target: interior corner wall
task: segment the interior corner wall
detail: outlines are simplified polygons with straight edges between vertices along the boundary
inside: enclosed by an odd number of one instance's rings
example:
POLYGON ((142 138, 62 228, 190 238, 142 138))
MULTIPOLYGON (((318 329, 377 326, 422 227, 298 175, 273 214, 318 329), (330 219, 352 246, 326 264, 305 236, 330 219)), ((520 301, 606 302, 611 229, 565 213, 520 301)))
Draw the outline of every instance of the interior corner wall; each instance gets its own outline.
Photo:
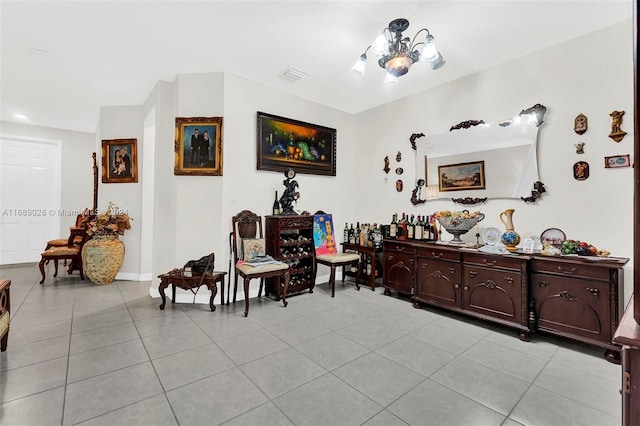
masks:
MULTIPOLYGON (((358 134, 368 142, 367 151, 374 162, 357 162, 358 190, 355 194, 361 215, 359 220, 389 222, 393 213, 431 214, 439 210, 481 210, 486 216, 479 228, 494 227, 504 229, 498 215, 507 208, 515 208, 514 225, 523 238, 534 236, 539 249, 539 236, 546 228, 561 228, 569 239, 581 240, 610 251, 614 256, 633 257, 633 168, 604 169, 604 156, 633 154, 633 79, 632 20, 592 33, 357 115, 354 120, 358 134), (414 151, 410 148, 409 137, 414 133, 434 134, 447 132, 450 126, 470 119, 496 122, 513 116, 538 103, 548 108, 538 135, 538 166, 540 178, 547 190, 536 203, 526 203, 518 199, 496 199, 480 205, 464 206, 445 200, 432 200, 414 207, 410 202, 416 168, 414 151), (615 110, 627 111, 621 128, 629 134, 618 144, 608 137, 611 130, 610 113, 615 110), (587 180, 578 181, 573 178, 573 164, 578 161, 588 161, 591 173, 587 180), (582 113, 588 117, 589 129, 584 135, 577 135, 573 130, 575 116, 582 113), (392 172, 385 174, 382 170, 384 156, 390 156, 392 172), (574 144, 585 141, 585 154, 577 154, 574 144), (395 180, 404 179, 404 191, 396 192, 395 180), (405 173, 398 177, 393 171, 399 165, 405 173), (395 158, 399 150, 403 160, 397 164, 395 158)), ((625 268, 625 301, 632 294, 632 260, 625 268)), ((411 84, 412 70, 396 84, 411 84)), ((475 233, 463 234, 463 240, 475 243, 475 233)), ((445 233, 445 240, 452 237, 445 233)))
MULTIPOLYGON (((70 212, 81 211, 85 208, 92 208, 93 200, 93 165, 92 154, 95 150, 95 134, 15 123, 2 121, 0 125, 0 133, 31 138, 58 140, 62 141, 62 172, 61 176, 62 188, 60 204, 61 210, 70 212)), ((60 236, 68 235, 70 226, 75 225, 76 215, 72 214, 60 214, 60 236)))
POLYGON ((132 219, 132 228, 120 237, 125 246, 125 257, 117 279, 125 279, 138 280, 140 275, 141 253, 141 229, 137 224, 143 220, 142 213, 142 193, 140 176, 142 163, 140 159, 143 154, 142 146, 144 117, 140 106, 110 106, 101 108, 99 121, 96 136, 95 149, 98 154, 98 165, 102 164, 102 140, 137 138, 138 176, 138 183, 102 183, 102 173, 100 173, 98 196, 98 211, 103 212, 111 201, 121 209, 126 210, 132 219))

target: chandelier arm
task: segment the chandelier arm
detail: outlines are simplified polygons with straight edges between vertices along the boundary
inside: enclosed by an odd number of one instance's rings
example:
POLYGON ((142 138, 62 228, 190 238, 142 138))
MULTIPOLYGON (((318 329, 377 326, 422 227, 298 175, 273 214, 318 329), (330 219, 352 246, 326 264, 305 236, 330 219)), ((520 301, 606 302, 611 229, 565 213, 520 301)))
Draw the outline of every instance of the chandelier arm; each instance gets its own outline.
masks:
POLYGON ((420 42, 416 44, 414 44, 415 41, 417 37, 421 32, 426 31, 428 36, 429 35, 431 34, 427 28, 422 28, 415 34, 411 42, 410 49, 411 50, 412 50, 417 46, 421 44, 424 44, 424 42, 420 42))

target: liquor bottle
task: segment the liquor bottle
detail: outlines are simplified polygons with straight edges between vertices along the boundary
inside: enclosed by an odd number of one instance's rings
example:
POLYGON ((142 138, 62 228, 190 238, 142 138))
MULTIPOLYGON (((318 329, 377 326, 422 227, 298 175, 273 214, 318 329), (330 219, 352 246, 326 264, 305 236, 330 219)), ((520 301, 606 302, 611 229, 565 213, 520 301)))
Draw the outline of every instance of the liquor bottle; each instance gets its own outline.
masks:
POLYGON ((360 234, 359 245, 362 246, 366 246, 366 242, 368 239, 367 232, 367 228, 365 224, 363 224, 362 227, 360 234))
POLYGON ((424 226, 423 235, 423 240, 432 240, 432 229, 430 225, 431 216, 427 215, 425 215, 423 221, 424 226))
POLYGON ((431 215, 430 218, 430 226, 431 238, 435 241, 437 241, 439 237, 437 228, 436 223, 435 224, 436 219, 434 215, 431 215))
POLYGON ((343 242, 345 243, 349 243, 349 230, 348 225, 346 222, 345 225, 343 232, 343 242))
POLYGON ((278 199, 278 194, 276 190, 275 193, 275 199, 273 204, 272 213, 274 215, 279 215, 280 213, 280 205, 278 199))
POLYGON ((361 223, 357 222, 355 230, 355 235, 354 244, 359 245, 360 243, 360 239, 361 231, 360 224, 361 223))
POLYGON ((423 226, 422 220, 420 215, 418 215, 416 225, 415 223, 414 238, 417 240, 422 240, 423 238, 424 224, 423 226))
POLYGON ((349 231, 349 244, 355 244, 355 231, 353 225, 353 223, 352 222, 349 231))
POLYGON ((398 227, 397 220, 397 214, 393 214, 392 221, 390 225, 389 232, 389 237, 393 239, 397 238, 397 225, 398 227))
POLYGON ((366 275, 371 276, 372 272, 372 266, 371 257, 369 256, 367 256, 366 271, 366 275))
POLYGON ((411 217, 408 221, 407 226, 407 235, 408 239, 414 239, 415 224, 414 223, 414 215, 411 215, 411 217))
POLYGON ((397 233, 398 239, 406 240, 407 238, 407 224, 406 215, 403 211, 402 215, 402 219, 398 222, 398 228, 397 233))

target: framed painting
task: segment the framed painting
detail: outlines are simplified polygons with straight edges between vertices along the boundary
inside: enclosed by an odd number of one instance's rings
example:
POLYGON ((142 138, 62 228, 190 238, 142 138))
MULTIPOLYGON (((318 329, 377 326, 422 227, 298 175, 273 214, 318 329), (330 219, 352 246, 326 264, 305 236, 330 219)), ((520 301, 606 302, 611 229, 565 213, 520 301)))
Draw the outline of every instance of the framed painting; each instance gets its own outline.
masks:
POLYGON ((102 183, 136 183, 138 179, 137 154, 137 139, 113 139, 111 140, 102 140, 102 183))
POLYGON ((438 166, 439 188, 440 192, 464 190, 478 190, 485 189, 485 182, 484 161, 472 162, 438 166))
POLYGON ((194 117, 188 118, 176 117, 175 122, 175 154, 174 175, 211 176, 223 176, 223 117, 194 117))
POLYGON ((605 168, 613 168, 630 167, 630 154, 622 155, 610 156, 604 157, 605 163, 605 168))
POLYGON ((336 129, 267 114, 262 112, 257 112, 257 170, 263 170, 283 172, 286 167, 294 168, 299 173, 336 176, 336 129))

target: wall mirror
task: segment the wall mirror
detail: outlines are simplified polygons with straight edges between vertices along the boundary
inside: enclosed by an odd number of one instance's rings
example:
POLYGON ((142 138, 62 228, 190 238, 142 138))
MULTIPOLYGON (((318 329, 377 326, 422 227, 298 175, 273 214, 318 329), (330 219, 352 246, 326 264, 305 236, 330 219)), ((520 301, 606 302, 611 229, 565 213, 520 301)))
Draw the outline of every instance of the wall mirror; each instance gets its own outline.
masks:
POLYGON ((544 185, 539 181, 537 159, 537 136, 546 108, 538 104, 522 111, 514 117, 494 123, 486 123, 482 121, 467 121, 452 127, 449 132, 431 135, 418 139, 412 138, 416 151, 416 182, 425 186, 427 199, 450 199, 461 204, 478 204, 488 199, 505 198, 518 198, 528 202, 534 202, 544 191, 544 185))

